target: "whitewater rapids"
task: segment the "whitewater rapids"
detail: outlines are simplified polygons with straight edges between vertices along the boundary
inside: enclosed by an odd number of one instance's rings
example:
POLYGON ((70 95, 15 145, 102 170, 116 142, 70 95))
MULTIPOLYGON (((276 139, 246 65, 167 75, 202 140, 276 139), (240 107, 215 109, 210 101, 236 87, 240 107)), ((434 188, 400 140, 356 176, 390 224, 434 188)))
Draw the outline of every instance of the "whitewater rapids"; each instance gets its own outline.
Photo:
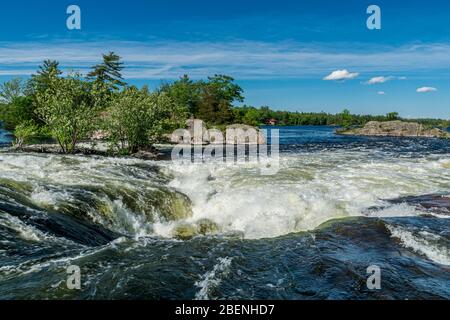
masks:
MULTIPOLYGON (((0 153, 0 201, 23 206, 32 205, 48 212, 62 212, 79 215, 116 232, 134 237, 151 236, 170 238, 176 237, 181 227, 195 233, 200 222, 208 221, 210 227, 207 232, 226 234, 230 233, 239 234, 246 239, 272 238, 296 232, 312 230, 329 220, 363 215, 388 217, 405 216, 416 216, 422 214, 417 207, 404 204, 389 205, 386 200, 405 196, 448 192, 450 188, 450 155, 431 155, 416 158, 412 157, 380 156, 375 152, 364 150, 325 150, 312 153, 281 154, 279 172, 270 176, 259 175, 262 164, 255 163, 228 165, 214 161, 203 164, 183 164, 169 161, 149 162, 139 160, 74 156, 23 154, 7 152, 0 153), (380 210, 367 210, 372 207, 384 208, 380 210)), ((25 227, 0 213, 9 223, 19 229, 25 227)), ((28 237, 41 237, 33 233, 28 237)))

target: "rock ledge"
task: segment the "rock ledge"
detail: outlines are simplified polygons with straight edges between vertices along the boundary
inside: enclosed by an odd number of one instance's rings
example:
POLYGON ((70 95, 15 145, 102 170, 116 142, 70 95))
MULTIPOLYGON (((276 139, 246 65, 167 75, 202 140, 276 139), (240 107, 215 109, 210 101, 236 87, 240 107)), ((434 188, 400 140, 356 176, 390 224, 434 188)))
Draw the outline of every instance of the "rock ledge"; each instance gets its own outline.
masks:
POLYGON ((357 128, 338 130, 337 133, 343 135, 375 136, 409 137, 425 137, 450 138, 450 133, 444 131, 438 128, 432 128, 430 129, 426 128, 421 124, 413 122, 395 121, 381 122, 373 121, 368 123, 362 128, 357 128))

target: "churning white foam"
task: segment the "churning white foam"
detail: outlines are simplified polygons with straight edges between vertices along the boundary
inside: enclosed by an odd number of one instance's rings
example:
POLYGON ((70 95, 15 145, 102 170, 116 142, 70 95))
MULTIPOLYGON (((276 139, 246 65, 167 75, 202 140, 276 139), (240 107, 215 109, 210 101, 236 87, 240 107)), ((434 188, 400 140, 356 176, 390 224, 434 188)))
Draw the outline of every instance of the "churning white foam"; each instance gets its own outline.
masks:
POLYGON ((196 300, 210 300, 214 298, 211 295, 211 291, 219 286, 223 279, 225 277, 229 274, 232 261, 232 258, 219 258, 217 263, 212 270, 203 275, 201 280, 195 283, 196 286, 200 288, 195 297, 196 300))
POLYGON ((281 157, 280 171, 272 176, 263 176, 259 174, 258 164, 227 165, 222 163, 188 164, 167 163, 166 167, 175 177, 170 185, 189 196, 193 203, 193 217, 185 221, 193 223, 201 219, 208 219, 218 224, 223 232, 240 231, 248 239, 275 237, 294 232, 310 230, 331 219, 363 215, 371 207, 385 207, 385 210, 373 210, 366 214, 373 216, 416 216, 424 213, 414 207, 404 204, 392 206, 382 199, 439 192, 450 190, 450 175, 449 158, 404 158, 374 157, 366 152, 360 151, 335 150, 312 153, 303 153, 281 157))
POLYGON ((88 212, 108 227, 108 223, 117 223, 116 229, 134 235, 171 237, 179 224, 192 224, 205 219, 216 224, 220 232, 240 232, 247 239, 270 238, 295 232, 311 230, 331 219, 368 214, 372 216, 390 216, 419 215, 424 212, 406 204, 393 206, 382 200, 407 196, 446 192, 450 191, 450 157, 446 155, 435 155, 418 158, 400 158, 365 150, 327 150, 318 152, 302 152, 294 154, 281 154, 279 172, 270 176, 261 175, 261 167, 267 165, 255 163, 226 164, 217 162, 198 164, 182 164, 176 161, 148 162, 135 159, 106 158, 0 153, 0 178, 25 183, 31 189, 29 198, 38 205, 55 207, 68 201, 80 190, 107 185, 116 190, 128 189, 139 198, 134 200, 140 203, 153 200, 146 198, 145 190, 156 188, 166 188, 169 174, 172 178, 168 186, 188 196, 192 202, 192 217, 176 222, 166 222, 162 219, 155 219, 153 224, 143 217, 143 213, 127 207, 120 198, 98 199, 112 210, 107 216, 101 216, 96 212, 88 212), (155 173, 143 166, 151 163, 161 168, 165 174, 155 173), (366 211, 371 207, 386 207, 382 210, 366 211))
MULTIPOLYGON (((4 181, 7 189, 12 187, 16 192, 29 199, 33 204, 46 210, 51 208, 54 212, 66 207, 76 207, 82 204, 87 208, 85 214, 90 217, 93 222, 101 224, 118 232, 138 237, 152 235, 152 227, 145 215, 141 212, 135 212, 123 203, 120 193, 116 198, 106 196, 100 192, 89 191, 103 188, 112 191, 120 190, 126 193, 128 189, 136 194, 136 202, 150 200, 137 198, 144 195, 146 190, 155 186, 158 187, 158 179, 152 179, 156 175, 149 170, 136 168, 132 166, 146 164, 142 160, 121 158, 104 158, 73 156, 39 155, 35 154, 18 154, 5 152, 0 154, 0 179, 4 181), (110 210, 107 212, 99 212, 99 207, 110 210), (142 172, 142 176, 132 176, 142 172), (80 195, 86 197, 80 199, 80 195)), ((7 201, 15 202, 14 198, 7 201)))
POLYGON ((415 252, 421 254, 425 256, 429 259, 439 264, 446 265, 450 265, 450 255, 449 248, 444 244, 439 246, 439 241, 441 240, 441 236, 424 231, 422 231, 416 234, 402 227, 389 225, 387 227, 391 233, 392 237, 396 238, 400 240, 403 246, 407 248, 411 249, 415 252))
POLYGON ((18 236, 23 239, 28 241, 39 242, 48 237, 40 231, 31 226, 24 223, 19 219, 6 213, 2 212, 0 215, 0 221, 1 225, 5 226, 17 232, 18 236))

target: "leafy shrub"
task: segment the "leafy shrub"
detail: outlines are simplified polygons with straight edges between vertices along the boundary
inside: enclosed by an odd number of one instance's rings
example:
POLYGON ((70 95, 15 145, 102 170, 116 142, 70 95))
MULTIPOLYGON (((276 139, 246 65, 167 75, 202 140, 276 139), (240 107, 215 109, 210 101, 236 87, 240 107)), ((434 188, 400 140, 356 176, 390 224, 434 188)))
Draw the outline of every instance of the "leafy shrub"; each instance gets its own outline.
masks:
POLYGON ((163 133, 172 130, 180 125, 187 115, 165 93, 149 93, 146 88, 140 90, 132 86, 116 96, 112 101, 108 112, 107 129, 110 133, 110 138, 112 145, 122 153, 134 153, 141 149, 149 146, 159 140, 163 133))
POLYGON ((57 140, 64 153, 73 153, 78 142, 82 139, 86 138, 94 128, 98 112, 97 111, 90 90, 90 84, 80 79, 78 75, 62 78, 55 78, 51 79, 48 87, 45 91, 36 93, 37 113, 47 126, 50 128, 52 136, 57 140))
POLYGON ((40 128, 32 121, 26 121, 16 126, 14 133, 15 139, 14 143, 13 143, 15 147, 21 148, 24 144, 28 143, 31 139, 39 135, 40 133, 40 128))

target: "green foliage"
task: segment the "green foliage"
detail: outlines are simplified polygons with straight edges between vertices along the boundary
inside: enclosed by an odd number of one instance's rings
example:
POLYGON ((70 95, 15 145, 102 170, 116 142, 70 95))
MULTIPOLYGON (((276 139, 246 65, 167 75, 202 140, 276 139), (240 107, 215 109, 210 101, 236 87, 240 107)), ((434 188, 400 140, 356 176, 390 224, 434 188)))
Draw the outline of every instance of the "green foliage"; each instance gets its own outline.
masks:
POLYGON ((9 104, 13 102, 13 100, 19 97, 23 96, 25 90, 22 79, 18 78, 16 78, 11 80, 0 85, 0 102, 7 104, 9 104))
POLYGON ((389 122, 390 121, 397 120, 401 117, 399 117, 399 113, 397 112, 390 112, 392 113, 388 113, 386 116, 389 122))
POLYGON ((160 92, 164 92, 181 108, 185 109, 190 115, 194 116, 198 111, 198 107, 200 102, 200 98, 201 88, 203 84, 201 81, 197 82, 192 81, 187 75, 185 75, 176 81, 171 84, 163 84, 159 90, 160 92))
POLYGON ((33 122, 32 120, 28 120, 21 123, 15 128, 14 136, 15 136, 14 146, 19 148, 21 147, 26 143, 27 143, 33 138, 37 137, 40 133, 40 127, 33 122))
POLYGON ((59 62, 50 60, 45 60, 39 68, 37 74, 33 75, 27 86, 27 92, 30 96, 38 92, 42 92, 46 90, 50 85, 54 79, 59 77, 63 73, 59 68, 59 62))
MULTIPOLYGON (((4 127, 9 130, 15 130, 16 127, 22 124, 29 124, 31 120, 37 126, 45 125, 36 112, 36 93, 46 91, 53 80, 58 78, 63 73, 59 69, 59 63, 55 61, 45 60, 37 72, 25 85, 21 79, 14 79, 6 83, 1 86, 1 95, 5 104, 0 105, 0 120, 3 121, 4 127)), ((20 129, 23 129, 23 125, 20 129)))
POLYGON ((32 120, 36 120, 36 115, 34 112, 35 108, 34 107, 32 97, 19 96, 13 98, 12 102, 8 104, 0 105, 0 119, 3 123, 5 129, 10 130, 14 130, 16 126, 26 121, 32 120))
POLYGON ((234 83, 234 79, 228 76, 222 75, 217 75, 209 77, 207 81, 192 81, 187 75, 171 84, 165 84, 160 88, 160 92, 165 92, 171 97, 174 102, 182 108, 188 111, 190 115, 201 119, 211 125, 218 125, 232 122, 234 118, 232 107, 234 102, 243 102, 243 91, 241 87, 234 83))
POLYGON ((97 114, 91 93, 91 87, 89 83, 82 81, 78 75, 62 78, 52 78, 45 91, 37 92, 36 97, 37 113, 42 120, 50 129, 53 137, 57 140, 64 153, 73 153, 78 142, 89 134, 93 130, 97 114))
POLYGON ((187 114, 165 93, 151 93, 145 88, 140 90, 134 87, 129 87, 121 93, 112 101, 111 106, 108 111, 107 130, 111 133, 110 138, 113 146, 122 153, 134 153, 149 146, 160 138, 162 134, 175 128, 179 127, 186 118, 187 114))
POLYGON ((108 54, 104 54, 102 63, 97 65, 92 68, 93 70, 88 74, 88 78, 92 80, 97 87, 98 91, 104 89, 109 92, 117 92, 121 86, 122 87, 126 85, 123 79, 121 72, 123 69, 123 62, 121 62, 121 57, 114 53, 113 51, 108 54))
POLYGON ((217 98, 227 101, 231 104, 235 101, 242 102, 244 101, 243 92, 242 88, 238 85, 234 83, 234 79, 232 77, 224 75, 216 75, 212 77, 208 77, 208 81, 205 86, 213 90, 217 94, 217 98))
POLYGON ((242 95, 243 91, 241 87, 234 83, 234 79, 228 76, 222 75, 216 75, 213 77, 209 77, 207 82, 203 83, 201 86, 200 102, 196 116, 209 124, 216 125, 225 124, 233 122, 233 113, 232 109, 234 101, 242 102, 244 98, 242 95))
MULTIPOLYGON (((245 106, 244 107, 238 108, 234 108, 233 111, 233 117, 235 121, 235 122, 242 123, 248 125, 254 126, 258 126, 264 123, 264 116, 262 110, 259 110, 253 107, 249 107, 245 106)), ((267 119, 269 118, 271 117, 267 117, 267 119)))
POLYGON ((350 110, 346 109, 340 114, 338 114, 338 117, 340 117, 340 125, 347 127, 351 126, 354 118, 353 117, 351 114, 350 110))

